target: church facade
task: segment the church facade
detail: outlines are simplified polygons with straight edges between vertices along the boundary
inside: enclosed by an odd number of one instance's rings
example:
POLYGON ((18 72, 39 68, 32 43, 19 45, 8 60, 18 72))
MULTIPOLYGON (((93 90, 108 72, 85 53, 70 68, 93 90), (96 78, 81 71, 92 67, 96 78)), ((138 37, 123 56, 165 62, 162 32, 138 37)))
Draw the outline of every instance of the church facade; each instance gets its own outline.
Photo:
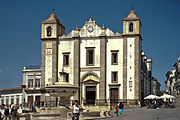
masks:
MULTIPOLYGON (((58 86, 67 87, 68 90, 76 86, 77 90, 74 96, 70 97, 63 97, 63 95, 59 95, 62 97, 55 96, 53 100, 60 100, 64 99, 65 101, 78 100, 83 107, 96 105, 99 106, 114 105, 121 101, 130 104, 135 104, 139 101, 143 101, 144 96, 152 93, 152 60, 147 58, 142 50, 142 43, 141 30, 142 24, 136 13, 133 9, 124 20, 123 18, 123 33, 115 33, 111 30, 103 25, 99 26, 96 21, 90 18, 81 29, 76 25, 76 29, 72 30, 69 34, 65 35, 65 27, 60 22, 57 16, 53 12, 48 19, 42 22, 41 29, 41 41, 42 45, 41 60, 41 69, 42 73, 41 80, 41 88, 46 89, 54 88, 49 92, 55 92, 58 86)), ((41 97, 41 101, 45 101, 46 93, 42 93, 41 97)))

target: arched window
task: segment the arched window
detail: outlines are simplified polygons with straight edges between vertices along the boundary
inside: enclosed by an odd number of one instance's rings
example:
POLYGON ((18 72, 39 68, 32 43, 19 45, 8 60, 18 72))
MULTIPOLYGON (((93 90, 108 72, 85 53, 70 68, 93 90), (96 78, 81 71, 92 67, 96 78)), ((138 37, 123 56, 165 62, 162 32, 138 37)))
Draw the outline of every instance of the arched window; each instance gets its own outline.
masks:
POLYGON ((49 26, 45 29, 47 29, 47 36, 51 36, 51 31, 52 33, 51 28, 52 30, 51 26, 49 26))
POLYGON ((133 32, 133 23, 131 21, 129 24, 129 32, 133 32))

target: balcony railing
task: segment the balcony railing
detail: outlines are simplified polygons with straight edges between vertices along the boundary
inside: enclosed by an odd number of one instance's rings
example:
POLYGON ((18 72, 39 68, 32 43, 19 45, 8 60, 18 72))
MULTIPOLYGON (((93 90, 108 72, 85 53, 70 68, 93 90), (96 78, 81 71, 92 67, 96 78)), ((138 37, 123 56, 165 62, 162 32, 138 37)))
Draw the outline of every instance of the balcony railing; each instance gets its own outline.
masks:
POLYGON ((26 66, 23 68, 27 70, 30 69, 41 69, 41 66, 39 65, 35 66, 26 66))

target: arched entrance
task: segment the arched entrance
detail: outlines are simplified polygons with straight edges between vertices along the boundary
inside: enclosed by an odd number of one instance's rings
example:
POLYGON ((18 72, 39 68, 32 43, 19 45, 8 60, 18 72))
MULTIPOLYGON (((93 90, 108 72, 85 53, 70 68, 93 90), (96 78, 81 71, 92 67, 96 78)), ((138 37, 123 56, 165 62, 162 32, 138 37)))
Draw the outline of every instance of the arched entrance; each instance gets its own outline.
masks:
POLYGON ((90 73, 86 74, 83 78, 82 83, 83 81, 82 87, 83 85, 83 91, 81 92, 85 94, 83 95, 84 101, 84 105, 95 105, 96 103, 97 98, 98 100, 98 93, 99 87, 98 89, 99 84, 99 80, 97 76, 98 75, 96 75, 92 73, 90 73))

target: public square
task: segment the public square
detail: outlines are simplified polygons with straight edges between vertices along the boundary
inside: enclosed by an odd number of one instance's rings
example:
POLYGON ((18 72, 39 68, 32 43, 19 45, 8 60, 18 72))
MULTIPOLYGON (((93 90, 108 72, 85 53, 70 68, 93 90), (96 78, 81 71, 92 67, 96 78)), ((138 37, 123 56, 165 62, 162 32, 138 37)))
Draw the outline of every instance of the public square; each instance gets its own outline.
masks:
MULTIPOLYGON (((122 116, 121 116, 105 119, 102 120, 179 120, 180 118, 180 116, 179 111, 180 113, 180 108, 162 108, 154 110, 152 109, 148 109, 145 107, 137 109, 124 109, 124 112, 122 116)), ((113 112, 112 110, 111 113, 111 114, 115 116, 116 116, 113 112)))

